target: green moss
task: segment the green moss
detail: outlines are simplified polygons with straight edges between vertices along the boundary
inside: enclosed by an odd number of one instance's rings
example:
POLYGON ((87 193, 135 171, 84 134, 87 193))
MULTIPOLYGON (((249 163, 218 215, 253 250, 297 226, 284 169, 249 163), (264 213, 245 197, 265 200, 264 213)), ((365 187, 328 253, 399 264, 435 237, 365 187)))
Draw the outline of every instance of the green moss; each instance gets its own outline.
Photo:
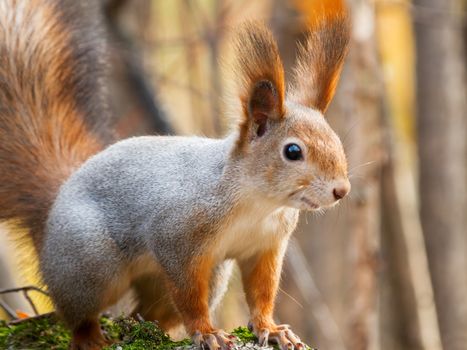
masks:
POLYGON ((175 347, 187 345, 191 345, 191 340, 185 340, 177 342, 170 339, 170 337, 166 334, 153 322, 141 322, 131 318, 120 317, 113 321, 107 321, 110 325, 111 332, 114 336, 113 339, 119 341, 108 348, 115 350, 120 348, 123 350, 140 350, 144 349, 153 350, 161 350, 172 349, 175 347))
MULTIPOLYGON (((68 350, 71 335, 68 329, 53 315, 46 315, 42 317, 26 320, 17 324, 8 324, 4 321, 0 321, 0 349, 19 349, 42 350, 46 349, 55 350, 68 350)), ((151 350, 166 350, 187 345, 191 345, 191 341, 187 339, 182 341, 176 342, 170 339, 171 338, 156 326, 155 322, 141 322, 132 318, 122 317, 114 319, 106 317, 101 317, 101 324, 105 334, 113 342, 112 346, 107 347, 107 349, 138 350, 146 349, 151 350)))
POLYGON ((37 350, 41 349, 62 350, 66 350, 70 341, 70 332, 52 315, 46 315, 46 316, 19 323, 14 325, 9 325, 4 322, 0 323, 0 349, 24 349, 37 350))
POLYGON ((244 327, 238 327, 232 331, 232 334, 238 337, 240 341, 244 343, 256 341, 256 337, 248 328, 244 327))
MULTIPOLYGON (((62 323, 52 314, 36 318, 28 319, 16 324, 8 324, 4 321, 0 321, 0 349, 57 350, 67 350, 71 337, 70 333, 62 323)), ((189 346, 193 343, 188 339, 180 341, 174 341, 158 327, 156 323, 145 321, 140 321, 127 317, 119 317, 114 319, 107 317, 101 317, 101 324, 105 334, 114 343, 106 350, 167 350, 185 346, 189 346)), ((232 332, 242 343, 254 342, 257 338, 245 327, 238 327, 232 332)))
MULTIPOLYGON (((232 334, 238 337, 241 342, 244 343, 252 342, 256 342, 257 338, 256 337, 248 328, 244 327, 238 327, 232 331, 232 334)), ((315 350, 317 349, 311 348, 305 344, 305 350, 315 350)), ((280 350, 278 346, 276 345, 272 345, 272 347, 276 350, 280 350)))

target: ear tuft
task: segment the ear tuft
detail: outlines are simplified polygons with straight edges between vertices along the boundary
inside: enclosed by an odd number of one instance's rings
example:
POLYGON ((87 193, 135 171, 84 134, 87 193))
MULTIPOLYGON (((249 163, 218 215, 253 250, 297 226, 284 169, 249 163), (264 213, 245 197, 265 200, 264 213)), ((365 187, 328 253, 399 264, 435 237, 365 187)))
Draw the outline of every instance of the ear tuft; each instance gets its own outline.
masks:
POLYGON ((285 91, 284 72, 277 45, 270 31, 261 22, 245 22, 236 34, 234 42, 234 46, 236 54, 236 63, 234 68, 239 79, 239 91, 242 104, 247 108, 254 89, 258 83, 266 81, 270 83, 277 94, 278 110, 282 114, 285 91))
POLYGON ((299 56, 295 70, 294 83, 291 90, 290 99, 295 102, 317 109, 324 113, 332 99, 334 95, 337 84, 348 49, 350 38, 350 22, 343 0, 329 0, 327 1, 322 1, 322 8, 311 21, 309 34, 306 43, 299 48, 299 56))
POLYGON ((258 22, 246 22, 236 34, 234 41, 234 48, 236 55, 236 62, 233 68, 238 79, 238 87, 239 95, 242 105, 243 115, 240 125, 240 146, 246 143, 253 128, 257 128, 256 135, 265 134, 267 119, 281 119, 285 114, 284 105, 285 87, 283 66, 276 43, 270 31, 262 24, 258 22))

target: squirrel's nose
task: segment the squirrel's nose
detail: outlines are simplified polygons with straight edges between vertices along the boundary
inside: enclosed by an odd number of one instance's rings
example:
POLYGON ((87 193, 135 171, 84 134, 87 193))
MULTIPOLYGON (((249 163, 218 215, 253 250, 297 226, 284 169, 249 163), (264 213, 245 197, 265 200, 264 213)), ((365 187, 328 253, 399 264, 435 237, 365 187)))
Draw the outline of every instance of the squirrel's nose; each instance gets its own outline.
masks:
POLYGON ((341 199, 345 197, 350 191, 350 185, 347 181, 345 184, 340 184, 342 185, 336 186, 333 190, 333 194, 336 201, 341 199))

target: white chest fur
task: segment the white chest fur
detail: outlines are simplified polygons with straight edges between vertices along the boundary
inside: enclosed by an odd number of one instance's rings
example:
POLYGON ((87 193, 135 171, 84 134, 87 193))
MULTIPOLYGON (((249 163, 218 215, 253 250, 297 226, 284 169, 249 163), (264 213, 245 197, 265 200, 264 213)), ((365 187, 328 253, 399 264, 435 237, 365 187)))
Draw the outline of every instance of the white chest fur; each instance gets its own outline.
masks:
POLYGON ((272 211, 266 206, 258 207, 258 204, 251 204, 238 209, 231 218, 228 219, 226 224, 218 236, 221 241, 216 246, 216 255, 219 260, 228 259, 245 259, 262 250, 266 250, 272 247, 288 237, 295 227, 298 219, 298 210, 284 207, 272 211))

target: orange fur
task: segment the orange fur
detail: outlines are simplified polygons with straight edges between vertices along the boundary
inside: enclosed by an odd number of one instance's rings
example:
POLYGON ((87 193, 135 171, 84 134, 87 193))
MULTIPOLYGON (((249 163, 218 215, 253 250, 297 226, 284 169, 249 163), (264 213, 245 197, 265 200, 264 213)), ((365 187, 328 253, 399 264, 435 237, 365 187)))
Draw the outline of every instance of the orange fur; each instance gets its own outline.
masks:
POLYGON ((295 78, 290 97, 293 101, 325 112, 334 94, 347 51, 350 38, 350 26, 347 11, 343 0, 333 0, 325 1, 314 1, 317 4, 315 14, 309 21, 309 34, 306 43, 300 47, 299 57, 295 71, 295 78))
POLYGON ((290 127, 289 134, 302 140, 308 147, 308 161, 313 164, 326 173, 333 174, 335 177, 340 176, 346 176, 347 172, 347 162, 345 158, 345 154, 339 149, 336 147, 341 147, 339 143, 333 142, 332 137, 335 135, 323 133, 321 130, 315 128, 312 124, 298 121, 290 127))
POLYGON ((269 328, 274 324, 273 319, 273 312, 275 299, 279 283, 282 261, 282 255, 280 249, 271 249, 260 254, 253 262, 249 261, 242 264, 242 278, 248 304, 251 311, 252 321, 257 328, 269 328))
POLYGON ((197 330, 204 334, 209 333, 213 331, 209 315, 208 296, 209 298, 209 283, 213 267, 213 261, 211 256, 200 256, 192 261, 187 272, 187 285, 183 286, 178 286, 171 282, 170 285, 172 292, 173 299, 177 308, 181 315, 185 326, 190 334, 194 334, 197 330))

